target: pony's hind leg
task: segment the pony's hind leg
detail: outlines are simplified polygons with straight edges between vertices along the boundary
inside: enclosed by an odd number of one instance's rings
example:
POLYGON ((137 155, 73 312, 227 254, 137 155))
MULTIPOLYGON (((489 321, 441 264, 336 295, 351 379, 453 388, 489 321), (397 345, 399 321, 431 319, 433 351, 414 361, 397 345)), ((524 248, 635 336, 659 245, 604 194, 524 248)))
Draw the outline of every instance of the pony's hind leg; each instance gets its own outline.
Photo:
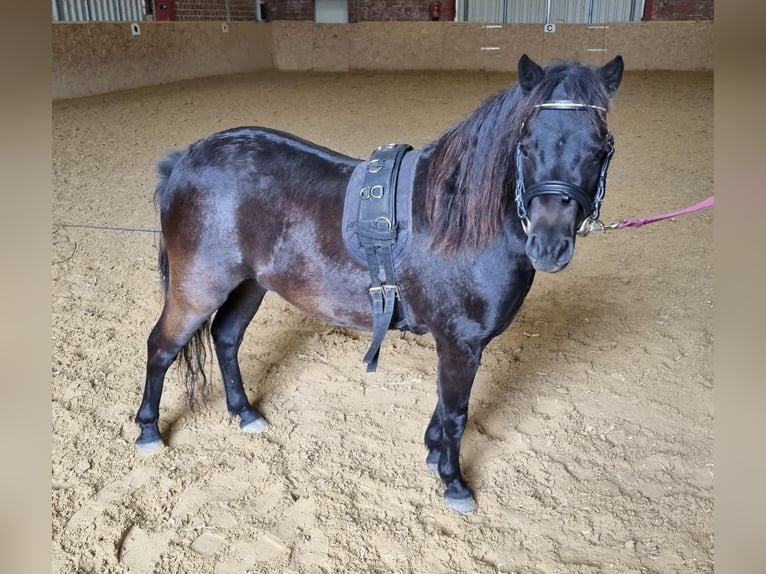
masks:
POLYGON ((134 421, 140 426, 140 433, 135 443, 140 450, 149 453, 163 445, 158 426, 160 401, 167 370, 182 350, 203 327, 217 307, 221 305, 225 297, 225 291, 215 289, 209 285, 207 293, 197 290, 192 298, 184 294, 190 291, 182 288, 168 289, 165 304, 160 318, 147 339, 147 357, 146 378, 142 401, 134 421))
POLYGON ((160 401, 166 372, 179 353, 195 333, 202 326, 209 316, 208 314, 198 314, 179 317, 176 313, 168 312, 169 308, 167 304, 160 318, 148 337, 147 344, 147 357, 146 378, 142 401, 134 421, 140 426, 140 433, 134 444, 142 451, 148 454, 163 445, 158 426, 160 401))
POLYGON ((244 391, 237 354, 245 331, 258 309, 267 290, 253 280, 247 280, 232 291, 226 301, 218 310, 212 325, 211 331, 224 385, 228 412, 233 416, 238 416, 240 420, 240 428, 249 432, 260 432, 266 429, 268 424, 258 411, 251 406, 244 391))

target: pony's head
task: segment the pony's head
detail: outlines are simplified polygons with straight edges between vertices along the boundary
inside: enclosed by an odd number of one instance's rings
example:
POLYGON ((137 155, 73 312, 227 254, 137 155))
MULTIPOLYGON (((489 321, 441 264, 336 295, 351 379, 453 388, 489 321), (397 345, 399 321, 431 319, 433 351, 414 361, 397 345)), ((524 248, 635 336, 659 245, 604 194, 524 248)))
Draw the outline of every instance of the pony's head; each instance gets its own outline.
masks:
POLYGON ((619 55, 599 69, 579 63, 562 63, 541 67, 524 54, 518 62, 518 81, 506 90, 487 99, 466 118, 450 128, 426 150, 430 156, 425 194, 425 218, 430 227, 430 246, 445 253, 483 249, 501 230, 513 204, 527 236, 526 251, 536 270, 552 272, 562 270, 571 259, 577 230, 597 219, 604 188, 607 165, 613 149, 612 140, 606 126, 606 113, 622 79, 623 61, 619 55))
POLYGON ((573 257, 576 232, 586 232, 597 219, 605 189, 606 173, 614 148, 612 136, 607 130, 606 117, 610 102, 616 93, 622 78, 623 62, 619 55, 600 68, 568 64, 553 65, 544 69, 524 54, 518 64, 519 86, 524 95, 524 104, 520 107, 527 110, 528 115, 521 124, 513 154, 516 168, 515 189, 516 209, 526 235, 526 252, 536 270, 548 272, 561 271, 573 257))

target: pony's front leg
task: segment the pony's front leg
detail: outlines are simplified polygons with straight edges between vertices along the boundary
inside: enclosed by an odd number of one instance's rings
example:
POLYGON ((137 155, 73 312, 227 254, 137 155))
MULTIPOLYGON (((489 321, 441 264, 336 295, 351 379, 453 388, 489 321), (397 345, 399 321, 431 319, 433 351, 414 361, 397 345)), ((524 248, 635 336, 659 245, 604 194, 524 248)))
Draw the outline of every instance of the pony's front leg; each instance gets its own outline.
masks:
POLYGON ((437 340, 438 366, 438 379, 437 384, 438 400, 436 409, 426 432, 426 445, 429 449, 427 463, 433 470, 434 464, 445 487, 444 498, 447 505, 458 512, 469 513, 476 509, 473 493, 462 477, 459 460, 460 443, 466 426, 471 388, 478 368, 483 347, 479 345, 472 345, 465 342, 443 341, 437 340))

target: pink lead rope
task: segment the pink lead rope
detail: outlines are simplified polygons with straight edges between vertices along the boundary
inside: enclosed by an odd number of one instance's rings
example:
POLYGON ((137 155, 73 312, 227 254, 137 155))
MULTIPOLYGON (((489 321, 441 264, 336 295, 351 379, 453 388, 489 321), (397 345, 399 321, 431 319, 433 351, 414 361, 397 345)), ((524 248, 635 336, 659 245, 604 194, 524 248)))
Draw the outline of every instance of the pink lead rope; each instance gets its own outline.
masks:
POLYGON ((714 195, 705 200, 687 208, 659 215, 640 218, 635 218, 624 220, 604 227, 607 229, 620 229, 630 227, 639 227, 647 224, 694 212, 714 205, 714 195))

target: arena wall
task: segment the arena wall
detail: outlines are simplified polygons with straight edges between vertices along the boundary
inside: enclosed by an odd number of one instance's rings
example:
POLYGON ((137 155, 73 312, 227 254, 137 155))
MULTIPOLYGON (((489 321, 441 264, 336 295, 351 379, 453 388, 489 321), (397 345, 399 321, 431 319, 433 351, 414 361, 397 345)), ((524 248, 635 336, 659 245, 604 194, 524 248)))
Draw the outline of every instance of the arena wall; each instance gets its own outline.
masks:
POLYGON ((52 94, 53 100, 99 94, 201 77, 251 72, 274 68, 272 30, 270 24, 233 21, 226 23, 227 31, 223 32, 223 22, 147 22, 137 22, 141 35, 133 35, 131 22, 54 23, 52 33, 52 94))
POLYGON ((598 64, 622 53, 627 70, 713 70, 713 23, 709 21, 660 21, 612 24, 606 26, 558 25, 555 32, 545 32, 542 25, 486 26, 472 23, 408 21, 318 25, 310 21, 281 20, 272 22, 230 21, 139 22, 140 35, 134 35, 129 22, 54 23, 52 38, 52 93, 54 99, 78 97, 202 77, 254 72, 270 69, 293 71, 417 70, 459 70, 514 71, 520 54, 525 52, 540 63, 556 59, 575 59, 598 64))

